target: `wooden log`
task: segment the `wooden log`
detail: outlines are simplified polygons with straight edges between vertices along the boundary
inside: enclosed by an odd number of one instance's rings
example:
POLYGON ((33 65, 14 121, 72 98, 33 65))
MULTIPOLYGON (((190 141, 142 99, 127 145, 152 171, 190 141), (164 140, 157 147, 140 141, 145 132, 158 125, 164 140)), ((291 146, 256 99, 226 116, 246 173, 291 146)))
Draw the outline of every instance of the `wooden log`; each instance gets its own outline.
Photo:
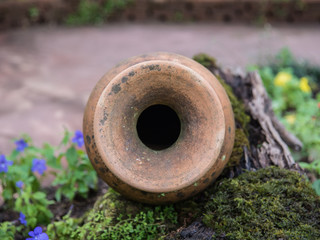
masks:
POLYGON ((249 129, 249 135, 250 149, 244 150, 244 155, 243 159, 244 163, 241 167, 250 170, 250 168, 258 169, 259 168, 264 168, 268 166, 277 166, 281 168, 285 168, 295 170, 302 172, 301 168, 294 161, 289 149, 289 145, 293 150, 297 151, 301 150, 302 144, 300 140, 292 134, 288 132, 276 117, 271 107, 271 101, 263 85, 260 75, 256 72, 243 73, 241 70, 236 72, 229 70, 223 70, 217 67, 212 66, 210 69, 214 74, 220 76, 228 85, 232 87, 234 93, 240 101, 244 103, 247 114, 250 116, 251 120, 248 127, 249 129))

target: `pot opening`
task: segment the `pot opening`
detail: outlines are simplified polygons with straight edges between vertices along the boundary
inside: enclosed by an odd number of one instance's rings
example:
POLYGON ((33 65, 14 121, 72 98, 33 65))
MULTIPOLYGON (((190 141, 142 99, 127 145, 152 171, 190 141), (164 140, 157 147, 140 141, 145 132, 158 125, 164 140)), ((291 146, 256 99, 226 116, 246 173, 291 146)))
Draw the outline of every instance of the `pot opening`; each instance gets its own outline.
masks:
POLYGON ((146 146, 154 150, 163 150, 173 145, 177 140, 180 134, 181 128, 181 123, 179 118, 176 112, 171 108, 165 105, 159 104, 150 106, 143 111, 140 115, 137 122, 137 132, 140 139, 146 146))

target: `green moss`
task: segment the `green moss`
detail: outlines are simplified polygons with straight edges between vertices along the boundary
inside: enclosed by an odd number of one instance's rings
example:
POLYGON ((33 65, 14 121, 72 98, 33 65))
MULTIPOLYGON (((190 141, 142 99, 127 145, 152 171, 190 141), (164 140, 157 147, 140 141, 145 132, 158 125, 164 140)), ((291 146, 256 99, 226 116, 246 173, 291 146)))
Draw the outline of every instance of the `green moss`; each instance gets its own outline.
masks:
POLYGON ((269 239, 320 239, 320 200, 308 183, 302 176, 295 172, 274 167, 266 168, 253 172, 247 172, 234 179, 223 180, 210 190, 212 193, 212 199, 205 205, 204 223, 213 229, 217 233, 216 238, 223 234, 229 240, 244 239, 260 240, 269 239))
POLYGON ((68 216, 59 222, 56 222, 48 226, 48 230, 47 232, 50 238, 55 239, 157 239, 176 228, 177 220, 177 213, 172 205, 166 206, 150 206, 128 200, 123 197, 110 188, 106 194, 97 200, 92 210, 87 213, 81 220, 77 219, 73 219, 68 216))
POLYGON ((217 78, 224 88, 227 94, 229 99, 232 106, 233 111, 236 124, 235 137, 234 146, 229 160, 226 166, 226 168, 227 168, 239 165, 241 157, 243 156, 243 148, 245 147, 250 148, 250 146, 248 138, 249 134, 248 133, 247 126, 250 121, 250 117, 246 114, 244 104, 239 100, 237 98, 234 94, 232 88, 227 84, 224 81, 220 76, 216 76, 217 78))
POLYGON ((312 240, 320 239, 320 200, 305 179, 295 172, 273 167, 252 172, 247 172, 234 179, 225 179, 208 188, 204 193, 187 201, 168 206, 150 206, 127 200, 111 189, 97 201, 93 209, 80 219, 74 219, 67 216, 61 221, 49 225, 46 231, 51 239, 159 239, 181 226, 187 218, 189 222, 196 217, 204 215, 203 221, 218 234, 214 237, 219 238, 222 234, 227 240, 246 239, 305 239, 312 240), (180 225, 176 222, 179 214, 180 225))
POLYGON ((204 53, 201 53, 196 55, 193 57, 193 61, 194 60, 201 64, 202 65, 207 68, 216 67, 216 62, 215 58, 212 57, 204 53))
POLYGON ((236 127, 243 129, 244 132, 247 137, 248 135, 247 126, 250 121, 250 117, 246 113, 244 105, 234 94, 232 88, 227 84, 224 81, 220 76, 216 76, 224 88, 228 96, 231 103, 233 109, 234 115, 235 120, 238 126, 236 127))
POLYGON ((239 128, 240 129, 236 129, 235 133, 235 137, 234 146, 232 150, 232 153, 228 162, 226 166, 226 168, 237 166, 240 164, 240 159, 242 158, 243 154, 243 148, 245 145, 248 149, 249 147, 249 141, 247 137, 244 132, 244 130, 239 128))

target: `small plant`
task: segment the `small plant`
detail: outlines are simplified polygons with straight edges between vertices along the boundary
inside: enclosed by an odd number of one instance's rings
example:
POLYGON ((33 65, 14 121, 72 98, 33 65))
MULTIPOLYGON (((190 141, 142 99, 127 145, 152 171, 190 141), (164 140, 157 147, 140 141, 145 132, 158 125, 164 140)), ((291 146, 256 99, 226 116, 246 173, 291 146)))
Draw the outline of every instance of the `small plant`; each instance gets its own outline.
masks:
POLYGON ((94 24, 101 24, 103 21, 103 16, 101 13, 99 4, 97 2, 85 0, 81 0, 75 13, 71 15, 66 19, 66 23, 70 25, 75 25, 94 24))
POLYGON ((33 193, 32 188, 30 185, 26 185, 25 189, 21 190, 18 197, 16 198, 15 203, 14 210, 21 213, 19 219, 20 223, 34 228, 38 224, 48 224, 53 216, 51 212, 47 207, 55 202, 47 200, 45 193, 40 191, 34 192, 33 193))
POLYGON ((70 210, 69 213, 63 217, 61 221, 57 221, 52 223, 48 225, 47 230, 47 232, 51 240, 52 239, 67 240, 71 239, 71 237, 70 235, 76 231, 79 225, 80 220, 75 218, 70 217, 70 212, 71 214, 70 210))
POLYGON ((39 9, 36 7, 31 7, 29 10, 29 16, 33 19, 35 19, 39 17, 40 13, 39 9))
POLYGON ((10 222, 7 221, 5 222, 0 223, 0 239, 7 240, 14 240, 14 238, 16 231, 16 227, 10 222))
POLYGON ((21 139, 15 141, 16 147, 7 158, 12 160, 7 160, 5 155, 1 155, 2 169, 1 167, 2 173, 0 173, 0 183, 3 189, 2 196, 4 199, 7 207, 14 208, 15 211, 20 212, 20 217, 19 219, 20 223, 26 226, 33 227, 38 223, 48 223, 52 217, 52 213, 47 207, 54 202, 46 199, 46 194, 40 191, 40 186, 39 179, 43 176, 46 169, 46 161, 38 159, 41 155, 32 145, 32 141, 28 136, 24 135, 21 139))
POLYGON ((75 13, 67 17, 66 22, 67 24, 72 25, 98 24, 100 24, 107 20, 107 19, 114 11, 124 9, 127 5, 133 1, 134 0, 109 0, 105 1, 101 4, 97 3, 96 1, 86 0, 81 0, 75 13))
POLYGON ((13 209, 19 213, 19 217, 15 222, 21 224, 17 227, 3 222, 0 227, 0 237, 4 229, 12 229, 12 233, 5 235, 9 238, 0 238, 1 239, 14 239, 8 236, 14 236, 16 231, 21 233, 27 229, 36 227, 35 230, 30 232, 31 239, 47 239, 41 228, 36 226, 49 224, 53 215, 48 207, 55 202, 52 200, 48 200, 46 194, 42 188, 40 183, 43 177, 51 173, 57 177, 53 182, 52 185, 57 188, 55 196, 60 201, 62 194, 71 200, 77 195, 86 197, 90 189, 96 189, 97 181, 97 176, 86 154, 81 148, 84 144, 83 134, 79 131, 76 131, 74 136, 71 140, 71 133, 66 130, 65 135, 61 143, 58 147, 54 147, 47 143, 41 148, 34 146, 30 137, 26 135, 15 141, 16 147, 9 155, 0 155, 0 184, 3 191, 0 193, 5 201, 5 207, 13 209), (67 166, 62 165, 65 159, 67 166))
MULTIPOLYGON (((60 153, 57 159, 58 163, 60 163, 62 158, 65 158, 68 164, 67 167, 62 168, 61 165, 57 164, 59 171, 53 173, 56 177, 52 184, 54 186, 58 186, 58 188, 55 195, 57 200, 60 201, 62 194, 70 200, 71 200, 75 197, 76 193, 85 198, 87 195, 90 189, 96 189, 97 183, 97 175, 90 162, 87 155, 84 150, 80 148, 84 145, 83 135, 80 131, 76 131, 75 135, 72 140, 73 144, 67 148, 65 152, 60 153), (75 147, 78 146, 78 149, 75 147)), ((66 130, 65 135, 61 145, 67 146, 70 141, 71 134, 66 130)))
POLYGON ((3 189, 2 196, 8 205, 12 206, 14 201, 13 197, 15 193, 19 193, 24 185, 30 186, 30 191, 35 192, 39 190, 40 186, 39 179, 35 176, 37 175, 41 178, 44 173, 46 166, 45 160, 41 160, 41 165, 37 164, 38 158, 42 155, 32 145, 32 141, 28 136, 24 135, 21 139, 15 141, 16 147, 9 156, 1 155, 0 158, 0 183, 3 189))
POLYGON ((182 12, 180 11, 176 11, 173 16, 173 21, 178 22, 183 22, 184 20, 184 16, 182 12))

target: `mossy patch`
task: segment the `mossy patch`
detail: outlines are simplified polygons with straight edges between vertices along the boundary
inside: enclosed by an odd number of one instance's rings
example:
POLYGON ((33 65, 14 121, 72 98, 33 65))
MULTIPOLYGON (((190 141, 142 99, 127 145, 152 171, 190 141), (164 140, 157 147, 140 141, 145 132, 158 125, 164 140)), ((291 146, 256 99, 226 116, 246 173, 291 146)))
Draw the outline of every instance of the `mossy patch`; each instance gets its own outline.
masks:
POLYGON ((261 169, 255 172, 247 172, 234 179, 223 180, 210 189, 212 193, 211 200, 205 205, 204 223, 216 232, 215 237, 217 239, 222 236, 226 239, 230 240, 245 239, 259 240, 270 239, 305 239, 312 240, 320 239, 320 200, 308 182, 299 173, 274 167, 265 169, 261 169))
POLYGON ((51 240, 52 239, 106 239, 159 239, 167 233, 177 228, 177 213, 172 205, 166 206, 150 206, 128 200, 110 188, 106 194, 97 200, 92 210, 91 210, 80 219, 74 219, 67 216, 61 221, 49 225, 47 232, 51 240))
POLYGON ((216 59, 204 53, 200 53, 196 55, 192 58, 196 61, 205 67, 208 68, 212 67, 216 67, 217 66, 216 63, 216 59))
POLYGON ((240 165, 240 159, 242 158, 243 154, 243 148, 245 147, 250 148, 250 146, 248 138, 249 134, 248 133, 247 126, 250 121, 250 117, 246 114, 244 104, 239 100, 237 98, 234 94, 232 88, 227 84, 224 81, 220 76, 216 76, 217 78, 224 88, 230 100, 233 111, 236 124, 235 137, 233 150, 229 160, 226 166, 226 168, 227 168, 240 165))
POLYGON ((234 146, 232 150, 232 153, 228 162, 226 166, 226 168, 237 166, 240 164, 240 159, 242 158, 243 154, 243 148, 246 147, 249 149, 249 141, 246 135, 245 134, 243 129, 237 128, 235 131, 235 137, 234 146))
POLYGON ((247 126, 250 121, 250 116, 247 114, 246 113, 244 104, 235 96, 232 89, 229 85, 225 83, 223 79, 218 75, 217 78, 224 88, 229 98, 234 114, 235 121, 237 126, 235 127, 240 128, 241 128, 247 137, 248 137, 248 133, 247 126))
MULTIPOLYGON (((204 216, 202 221, 216 232, 212 239, 240 240, 245 239, 259 240, 270 239, 304 239, 313 240, 320 239, 320 200, 304 177, 295 172, 274 167, 262 169, 255 172, 247 172, 234 179, 224 179, 210 187, 203 193, 187 201, 167 206, 151 206, 127 200, 111 189, 97 201, 92 210, 79 219, 71 218, 67 215, 63 220, 49 225, 46 231, 51 239, 164 239, 171 231, 180 228, 188 217, 191 221, 196 217, 204 216), (178 215, 180 219, 178 224, 178 215)), ((178 238, 180 234, 176 233, 174 238, 178 238)))

